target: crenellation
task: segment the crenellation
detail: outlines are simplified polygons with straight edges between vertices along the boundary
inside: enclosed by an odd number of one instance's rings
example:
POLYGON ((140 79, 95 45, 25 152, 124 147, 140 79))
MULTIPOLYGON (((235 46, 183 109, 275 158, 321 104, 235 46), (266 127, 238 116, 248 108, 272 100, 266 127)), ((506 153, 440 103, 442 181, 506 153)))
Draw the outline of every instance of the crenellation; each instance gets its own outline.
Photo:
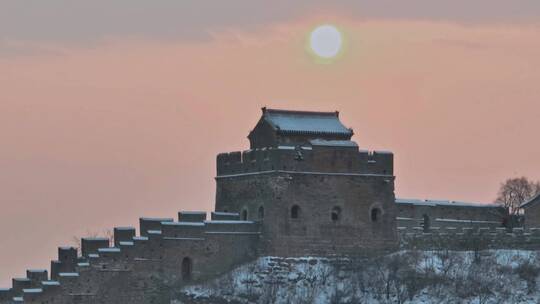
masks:
POLYGON ((161 227, 161 223, 164 222, 172 222, 175 220, 172 218, 152 218, 142 217, 139 219, 140 229, 140 235, 143 236, 148 236, 148 231, 151 230, 159 230, 161 227))
POLYGON ((13 278, 12 281, 12 290, 13 294, 17 296, 21 296, 23 291, 23 289, 32 287, 32 283, 30 279, 26 278, 13 278))
POLYGON ((100 237, 92 238, 86 237, 81 239, 81 252, 82 256, 87 256, 90 254, 94 253, 98 253, 98 249, 102 248, 106 248, 110 246, 110 240, 107 238, 100 237))
POLYGON ((205 221, 207 217, 207 213, 204 211, 181 211, 179 212, 178 213, 178 221, 181 222, 201 222, 205 221))
POLYGON ((132 241, 132 239, 136 234, 136 229, 133 227, 115 227, 114 230, 114 246, 118 246, 120 242, 127 241, 132 241))
POLYGON ((77 248, 73 247, 69 247, 63 246, 62 247, 58 247, 58 261, 62 263, 73 264, 77 261, 77 257, 78 251, 77 253, 77 248))
POLYGON ((393 153, 384 151, 370 151, 358 150, 358 146, 341 146, 282 146, 272 149, 263 149, 247 150, 240 152, 222 153, 217 156, 217 177, 223 176, 274 171, 323 172, 333 172, 359 174, 393 175, 393 153), (237 155, 241 155, 240 159, 237 155))
POLYGON ((40 286, 42 281, 47 281, 48 279, 48 271, 44 269, 29 269, 31 270, 27 270, 27 278, 31 281, 30 285, 33 289, 40 286))
POLYGON ((211 213, 211 220, 214 221, 226 220, 239 221, 240 219, 240 215, 239 213, 229 212, 220 212, 216 211, 211 213))

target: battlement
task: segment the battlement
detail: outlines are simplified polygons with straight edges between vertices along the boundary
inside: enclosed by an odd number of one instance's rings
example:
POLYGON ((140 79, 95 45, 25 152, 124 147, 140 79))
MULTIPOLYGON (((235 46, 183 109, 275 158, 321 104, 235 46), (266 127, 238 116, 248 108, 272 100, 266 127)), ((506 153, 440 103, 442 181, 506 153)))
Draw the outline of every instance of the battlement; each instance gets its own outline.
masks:
POLYGON ((283 146, 232 152, 228 153, 222 153, 217 156, 217 178, 224 176, 273 171, 286 171, 330 173, 370 174, 393 176, 393 153, 385 151, 371 151, 359 150, 357 145, 351 141, 334 141, 312 140, 311 145, 299 147, 289 146, 283 146))

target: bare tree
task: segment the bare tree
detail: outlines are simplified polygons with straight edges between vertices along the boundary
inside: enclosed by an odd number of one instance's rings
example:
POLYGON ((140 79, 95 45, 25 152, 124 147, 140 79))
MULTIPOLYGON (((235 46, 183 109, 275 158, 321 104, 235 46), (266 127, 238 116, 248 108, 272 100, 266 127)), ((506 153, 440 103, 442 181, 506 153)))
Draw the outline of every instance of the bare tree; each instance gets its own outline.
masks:
POLYGON ((509 217, 505 221, 512 227, 515 219, 519 213, 521 204, 522 204, 540 193, 540 182, 531 181, 525 177, 520 177, 518 178, 512 178, 508 179, 503 183, 501 185, 495 203, 505 208, 509 217))

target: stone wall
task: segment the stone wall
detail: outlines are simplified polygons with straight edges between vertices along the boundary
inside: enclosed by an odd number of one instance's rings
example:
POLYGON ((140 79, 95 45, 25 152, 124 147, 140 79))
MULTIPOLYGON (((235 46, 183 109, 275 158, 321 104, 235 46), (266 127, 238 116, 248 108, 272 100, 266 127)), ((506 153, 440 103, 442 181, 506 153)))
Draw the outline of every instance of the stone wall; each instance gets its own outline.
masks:
POLYGON ((77 255, 77 249, 72 247, 59 247, 58 260, 52 262, 51 279, 45 270, 29 270, 26 278, 14 278, 12 288, 0 289, 0 303, 10 303, 14 301, 28 303, 49 303, 56 304, 81 303, 169 303, 172 291, 189 282, 205 280, 226 272, 238 265, 254 259, 258 256, 260 224, 250 221, 239 221, 237 213, 234 220, 202 221, 205 217, 200 213, 179 213, 186 221, 159 221, 159 219, 141 218, 141 236, 134 236, 135 228, 121 227, 115 229, 115 247, 109 247, 109 240, 98 238, 85 238, 82 255, 77 255), (196 223, 198 217, 201 221, 196 223))
MULTIPOLYGON (((540 227, 540 203, 532 203, 526 208, 524 208, 525 212, 524 213, 524 225, 527 227, 540 227)), ((540 196, 535 199, 540 200, 540 196)))
POLYGON ((423 227, 398 227, 398 232, 400 243, 400 247, 404 249, 435 250, 445 249, 454 250, 471 250, 475 251, 487 249, 511 249, 540 250, 540 228, 514 228, 512 231, 505 228, 492 228, 486 227, 478 228, 464 227, 466 228, 456 227, 433 228, 428 232, 424 232, 423 227))
POLYGON ((261 174, 219 178, 216 196, 216 211, 233 211, 247 214, 248 220, 261 220, 263 237, 263 251, 265 255, 288 256, 299 256, 316 255, 320 256, 361 255, 368 251, 379 250, 391 250, 397 248, 393 177, 386 177, 363 175, 270 172, 261 174), (297 218, 293 218, 293 207, 297 208, 297 218), (371 219, 374 209, 377 214, 375 219, 371 219), (263 208, 264 219, 259 217, 263 208), (332 219, 333 213, 339 213, 336 218, 332 219))

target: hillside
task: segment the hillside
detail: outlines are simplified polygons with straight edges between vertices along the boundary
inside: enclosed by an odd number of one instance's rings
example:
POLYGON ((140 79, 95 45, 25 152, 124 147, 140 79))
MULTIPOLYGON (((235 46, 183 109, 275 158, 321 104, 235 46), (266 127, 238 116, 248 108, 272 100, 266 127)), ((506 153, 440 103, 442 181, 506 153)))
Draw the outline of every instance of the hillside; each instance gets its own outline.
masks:
POLYGON ((441 250, 439 251, 403 251, 382 257, 353 261, 345 259, 263 257, 251 263, 242 266, 214 280, 201 284, 192 285, 181 290, 173 303, 177 304, 198 303, 346 303, 522 303, 540 303, 540 293, 538 289, 537 278, 540 271, 540 255, 533 251, 507 250, 470 251, 462 252, 441 250))

